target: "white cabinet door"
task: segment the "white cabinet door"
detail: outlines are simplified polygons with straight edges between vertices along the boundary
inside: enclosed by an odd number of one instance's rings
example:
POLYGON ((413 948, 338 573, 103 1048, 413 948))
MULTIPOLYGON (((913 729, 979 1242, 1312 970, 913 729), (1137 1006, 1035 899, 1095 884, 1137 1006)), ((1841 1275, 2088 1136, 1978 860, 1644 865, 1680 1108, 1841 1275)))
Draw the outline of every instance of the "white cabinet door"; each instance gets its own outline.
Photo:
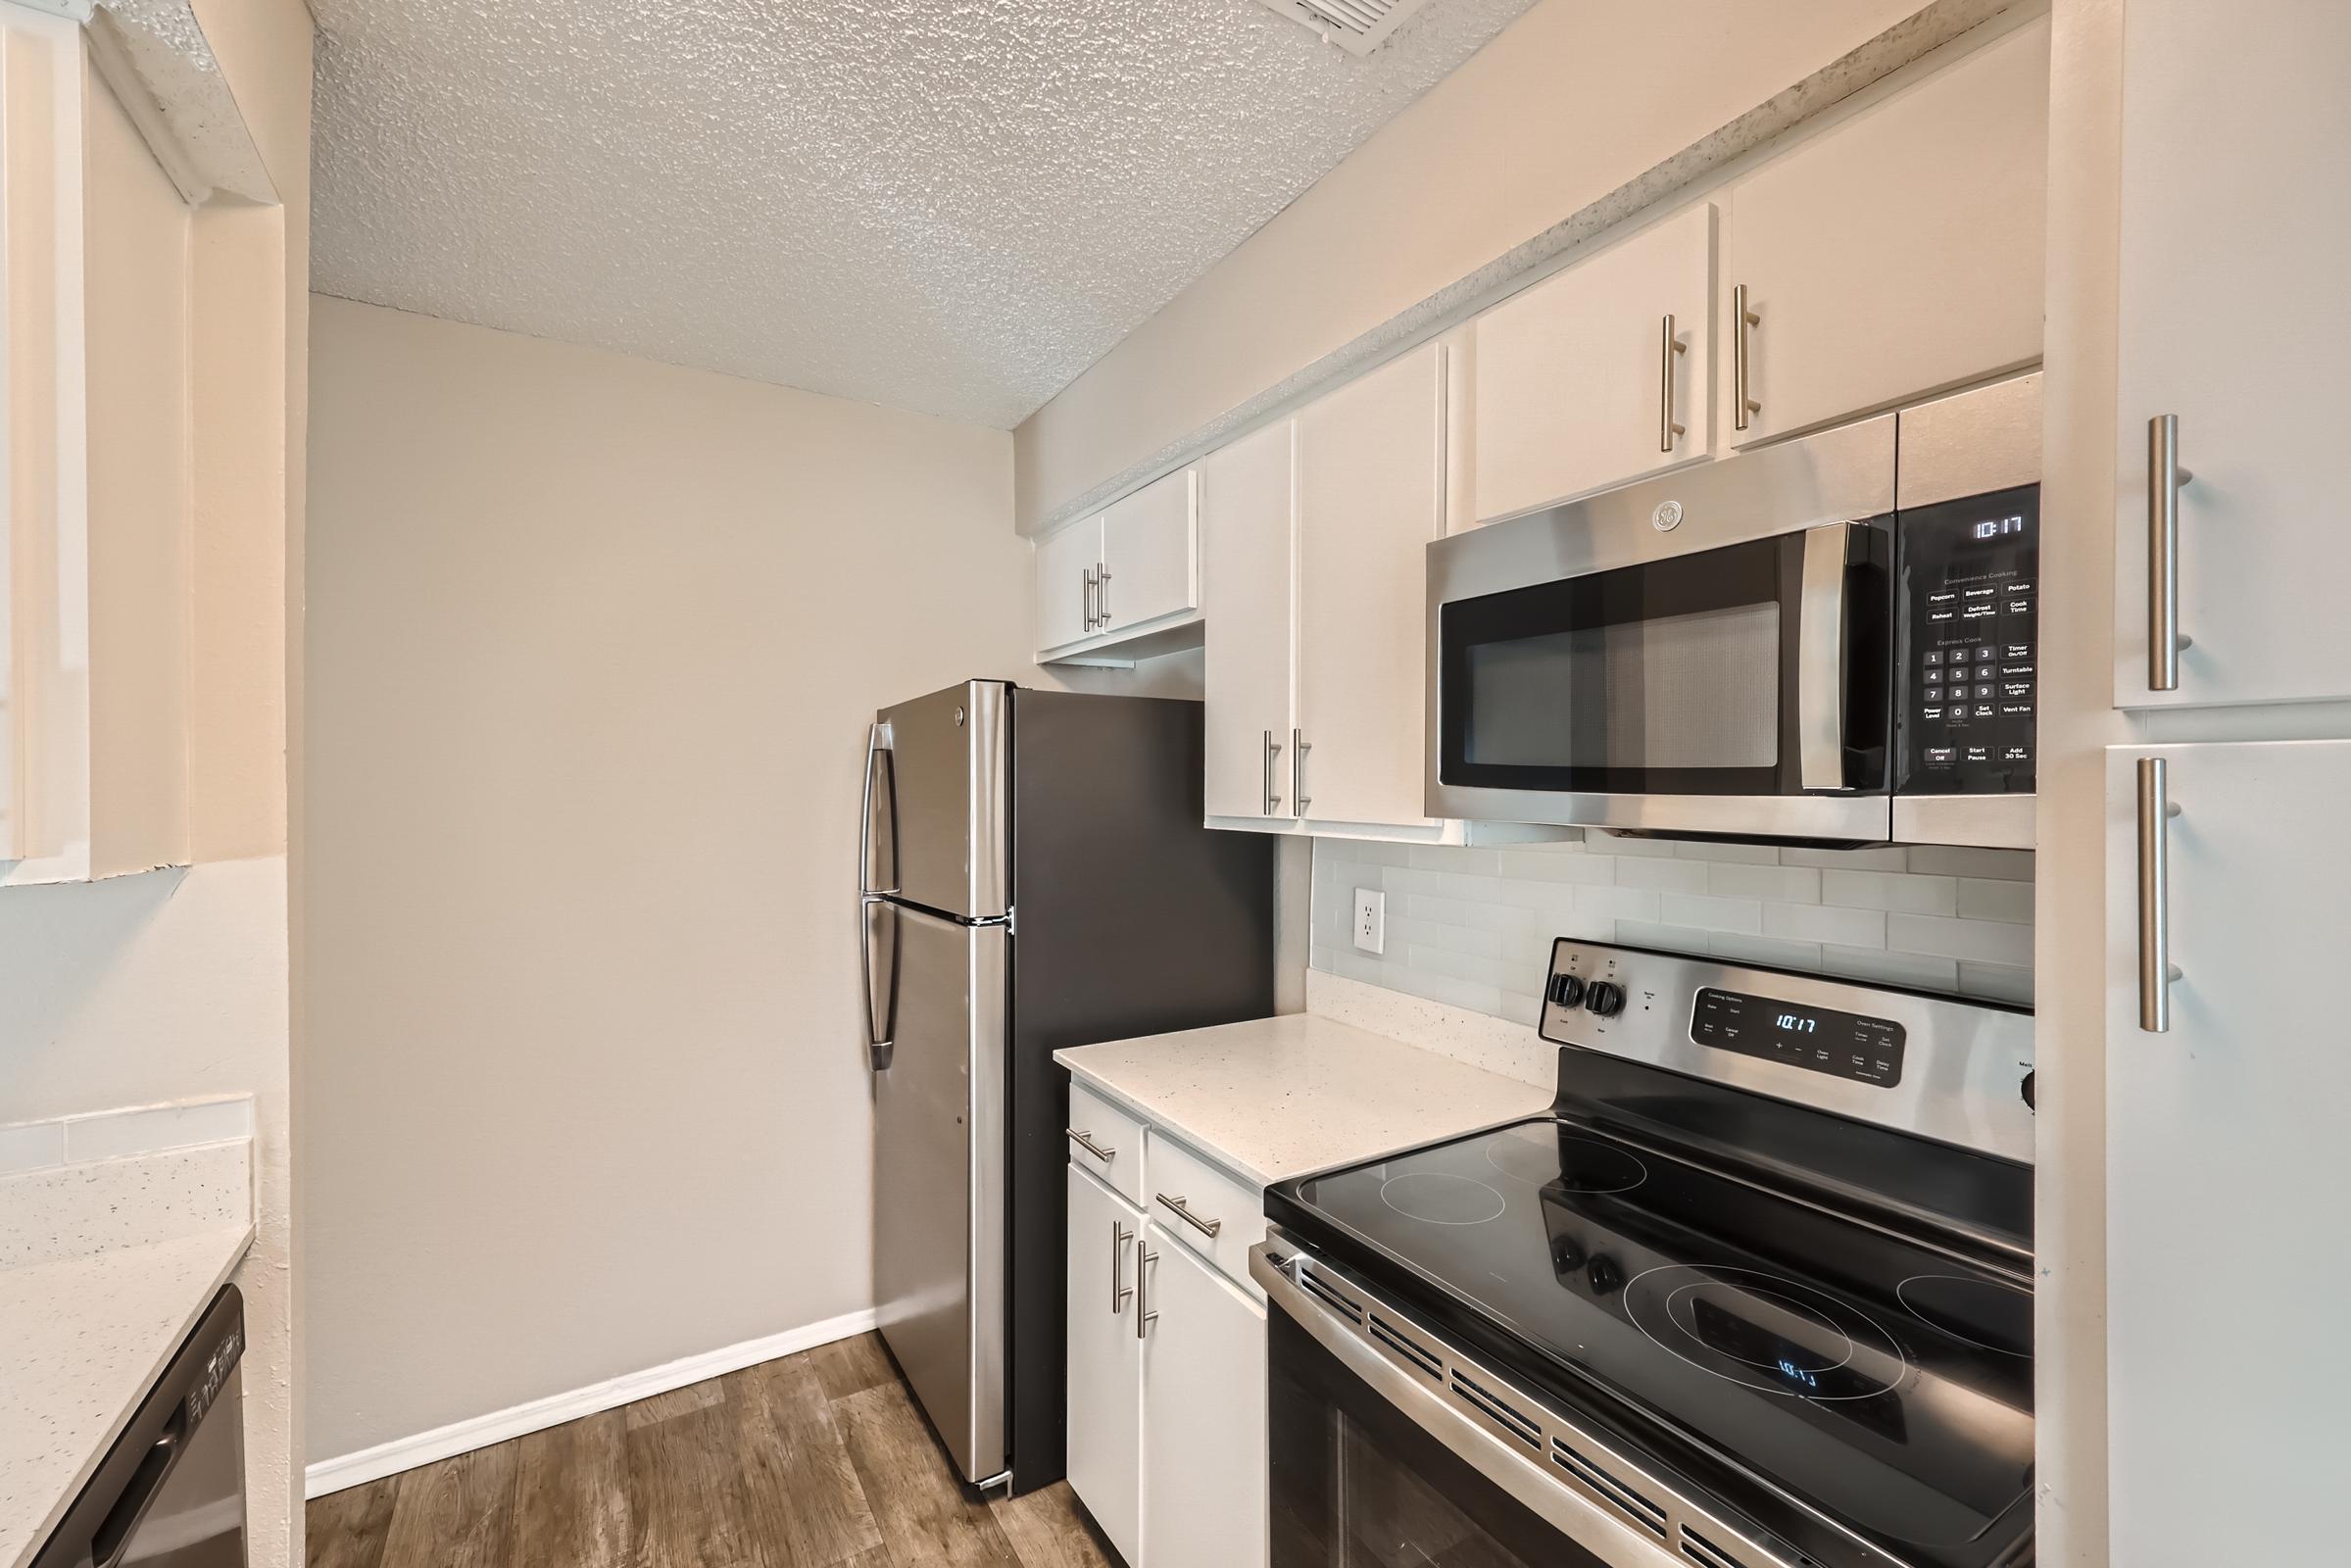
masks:
POLYGON ((1091 581, 1102 561, 1102 519, 1099 516, 1084 520, 1038 541, 1035 548, 1037 643, 1041 653, 1082 640, 1095 631, 1095 591, 1091 581))
POLYGON ((1729 434, 1735 446, 1787 434, 2030 363, 2041 356, 2050 24, 2045 18, 2008 34, 1765 165, 1731 192, 1722 297, 1727 410, 1739 323, 1731 309, 1732 290, 1743 284, 1756 323, 1750 326, 1750 427, 1729 434))
POLYGON ((1135 1285, 1143 1216, 1075 1165, 1067 1169, 1067 1480, 1108 1539, 1129 1563, 1140 1564, 1142 1396, 1135 1285))
POLYGON ((1200 505, 1207 631, 1204 658, 1205 811, 1210 817, 1291 819, 1286 762, 1293 722, 1294 580, 1293 426, 1285 419, 1219 451, 1201 464, 1200 505))
POLYGON ((1145 1478, 1143 1553, 1135 1568, 1263 1568, 1267 1560, 1266 1311, 1154 1224, 1147 1227, 1146 1310, 1156 1313, 1144 1340, 1145 1478))
POLYGON ((1504 516, 1599 490, 1711 454, 1710 313, 1713 296, 1715 207, 1702 203, 1506 301, 1477 320, 1475 352, 1475 498, 1480 520, 1504 516), (1666 348, 1668 321, 1681 353, 1666 348))
POLYGON ((1104 630, 1113 631, 1194 610, 1200 605, 1197 514, 1197 469, 1189 468, 1166 476, 1113 504, 1102 516, 1102 576, 1097 603, 1104 630))
POLYGON ((2351 1345, 2342 1320, 2351 1293, 2351 1252, 2342 1244, 2342 1195, 2351 1192, 2351 1055, 2332 980, 2351 922, 2350 741, 2207 744, 2111 749, 2108 767, 2107 1318, 2112 1562, 2137 1568, 2343 1561, 2340 1516, 2344 1410, 2351 1407, 2351 1345), (2179 967, 2168 1033, 2138 1027, 2136 763, 2142 757, 2167 760, 2169 797, 2181 813, 2167 823, 2169 962, 2179 967))
POLYGON ((1310 752, 1290 758, 1295 806, 1306 818, 1355 823, 1419 825, 1424 816, 1425 558, 1428 544, 1444 532, 1444 347, 1432 344, 1391 363, 1301 411, 1297 420, 1299 600, 1298 724, 1310 752))
POLYGON ((2342 585, 2351 579, 2351 531, 2341 525, 2343 398, 2332 362, 2351 333, 2351 297, 2341 260, 2351 249, 2351 180, 2341 169, 2351 125, 2351 7, 2304 0, 2129 0, 2125 24, 2118 391, 2116 695, 2122 707, 2351 697, 2351 636, 2343 632, 2342 585), (2178 629, 2194 643, 2180 655, 2177 690, 2151 691, 2148 668, 2149 419, 2177 416, 2178 462, 2194 475, 2178 493, 2178 629))

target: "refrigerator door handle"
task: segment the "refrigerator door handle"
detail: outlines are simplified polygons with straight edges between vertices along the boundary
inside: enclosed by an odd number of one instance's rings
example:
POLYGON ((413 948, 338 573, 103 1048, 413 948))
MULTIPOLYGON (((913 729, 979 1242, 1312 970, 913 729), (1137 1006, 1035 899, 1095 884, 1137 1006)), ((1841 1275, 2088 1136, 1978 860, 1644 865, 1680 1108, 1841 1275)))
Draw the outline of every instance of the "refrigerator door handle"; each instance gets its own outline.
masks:
POLYGON ((861 899, 860 972, 864 1001, 867 1056, 870 1069, 877 1072, 890 1068, 894 1053, 897 942, 897 907, 882 898, 861 899), (887 948, 882 961, 876 963, 876 946, 887 948))
POLYGON ((896 817, 894 754, 887 740, 887 727, 878 722, 869 726, 864 769, 859 835, 859 893, 861 899, 900 893, 896 859, 896 817))

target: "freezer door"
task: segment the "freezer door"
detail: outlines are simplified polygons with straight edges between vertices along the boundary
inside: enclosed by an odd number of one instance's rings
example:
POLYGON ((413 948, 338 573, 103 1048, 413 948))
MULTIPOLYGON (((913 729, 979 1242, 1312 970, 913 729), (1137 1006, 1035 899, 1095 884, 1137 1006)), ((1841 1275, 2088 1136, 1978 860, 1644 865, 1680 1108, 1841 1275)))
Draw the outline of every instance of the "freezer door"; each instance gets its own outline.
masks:
POLYGON ((868 766, 869 789, 882 797, 868 806, 867 845, 891 844, 895 863, 886 867, 868 863, 867 874, 895 875, 889 885, 906 902, 972 919, 1005 915, 1010 906, 1010 742, 1008 685, 975 680, 884 710, 880 715, 882 736, 890 754, 887 766, 868 766))
POLYGON ((1005 1365, 1006 1250, 1005 1099, 1010 938, 1005 926, 966 926, 902 906, 896 913, 894 1050, 875 1075, 875 1289, 881 1332, 964 1479, 976 1484, 1006 1469, 1005 1365))

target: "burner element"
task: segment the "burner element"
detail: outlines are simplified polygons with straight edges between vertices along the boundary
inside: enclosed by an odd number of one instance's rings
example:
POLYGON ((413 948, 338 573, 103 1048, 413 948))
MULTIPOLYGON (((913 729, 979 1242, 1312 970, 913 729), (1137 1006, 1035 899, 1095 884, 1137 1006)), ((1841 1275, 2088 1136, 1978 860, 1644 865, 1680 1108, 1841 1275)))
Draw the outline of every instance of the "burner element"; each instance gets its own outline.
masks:
POLYGON ((1995 1282, 1959 1276, 1922 1275, 1903 1280, 1896 1290, 1897 1299, 1916 1317, 1942 1333, 1965 1344, 2005 1355, 2031 1360, 2033 1353, 2033 1296, 2028 1292, 1995 1282))
POLYGON ((1397 1175, 1383 1182, 1379 1195, 1388 1207, 1409 1218, 1440 1225, 1477 1225, 1502 1215, 1507 1202, 1496 1189, 1475 1179, 1442 1172, 1420 1171, 1397 1175))
POLYGON ((1754 1391, 1827 1403, 1865 1400, 1888 1394, 1909 1370, 1906 1357, 1891 1337, 1857 1308, 1793 1280, 1748 1268, 1664 1265, 1636 1276, 1625 1288, 1626 1313, 1645 1337, 1684 1362, 1754 1391))
POLYGON ((1570 1193, 1601 1195, 1631 1190, 1648 1179, 1647 1167, 1637 1155, 1613 1145, 1537 1124, 1510 1128, 1488 1142, 1484 1157, 1499 1172, 1530 1185, 1570 1193))

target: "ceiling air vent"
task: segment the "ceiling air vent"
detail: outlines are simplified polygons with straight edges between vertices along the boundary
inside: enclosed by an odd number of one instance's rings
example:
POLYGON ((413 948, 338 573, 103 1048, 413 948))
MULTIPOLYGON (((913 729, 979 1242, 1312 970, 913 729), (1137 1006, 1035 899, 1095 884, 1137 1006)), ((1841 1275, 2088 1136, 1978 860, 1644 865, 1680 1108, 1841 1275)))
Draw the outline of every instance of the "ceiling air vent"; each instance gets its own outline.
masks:
POLYGON ((1319 33, 1324 40, 1357 56, 1369 55, 1380 47, 1403 21, 1422 7, 1427 0, 1261 0, 1271 10, 1297 20, 1319 33))

